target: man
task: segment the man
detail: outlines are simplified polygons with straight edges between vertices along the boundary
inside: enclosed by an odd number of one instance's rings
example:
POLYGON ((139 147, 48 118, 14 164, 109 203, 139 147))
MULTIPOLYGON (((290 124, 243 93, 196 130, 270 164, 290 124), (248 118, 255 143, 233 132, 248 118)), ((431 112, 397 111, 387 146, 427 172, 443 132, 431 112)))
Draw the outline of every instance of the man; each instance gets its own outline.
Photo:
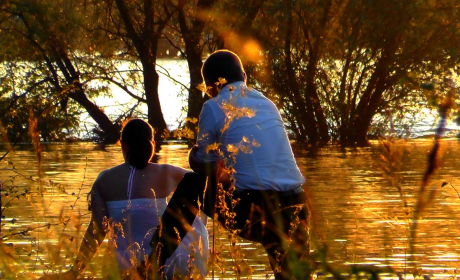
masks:
POLYGON ((294 267, 308 264, 308 211, 305 204, 305 197, 302 186, 304 179, 297 167, 283 123, 276 106, 259 92, 246 86, 246 75, 239 57, 231 51, 221 50, 210 55, 202 67, 202 74, 211 99, 204 103, 200 117, 197 144, 190 152, 189 159, 190 167, 196 172, 187 174, 178 186, 163 217, 161 230, 157 231, 151 243, 157 255, 152 253, 150 260, 161 266, 169 255, 173 253, 199 209, 212 218, 217 213, 219 222, 226 228, 249 240, 260 243, 264 246, 276 279, 290 279, 294 274, 299 279, 304 279, 308 273, 308 267, 294 267), (207 185, 205 175, 210 179, 207 185))

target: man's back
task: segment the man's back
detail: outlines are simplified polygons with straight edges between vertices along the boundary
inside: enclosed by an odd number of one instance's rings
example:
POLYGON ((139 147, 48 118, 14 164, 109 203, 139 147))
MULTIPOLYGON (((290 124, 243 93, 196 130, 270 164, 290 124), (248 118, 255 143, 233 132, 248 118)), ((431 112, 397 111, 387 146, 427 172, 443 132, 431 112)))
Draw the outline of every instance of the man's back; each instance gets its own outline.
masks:
POLYGON ((282 120, 276 107, 272 102, 257 91, 248 89, 244 82, 237 82, 224 87, 220 92, 218 96, 206 102, 203 108, 200 118, 200 133, 198 139, 199 149, 202 153, 197 155, 206 159, 205 147, 220 142, 219 148, 223 153, 226 160, 226 165, 235 169, 235 185, 237 189, 252 189, 256 190, 271 189, 279 191, 291 190, 301 185, 305 181, 296 164, 282 120))

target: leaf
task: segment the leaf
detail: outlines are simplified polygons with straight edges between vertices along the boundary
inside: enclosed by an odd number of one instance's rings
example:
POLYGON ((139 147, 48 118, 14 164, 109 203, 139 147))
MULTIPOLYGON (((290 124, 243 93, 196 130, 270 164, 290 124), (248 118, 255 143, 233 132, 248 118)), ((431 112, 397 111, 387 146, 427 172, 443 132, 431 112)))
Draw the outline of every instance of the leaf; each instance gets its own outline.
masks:
POLYGON ((198 118, 192 117, 187 117, 186 119, 185 117, 185 122, 189 122, 193 124, 197 123, 198 122, 198 118))
POLYGON ((201 91, 203 92, 207 92, 207 88, 205 84, 206 83, 202 83, 200 84, 196 87, 196 88, 201 91))
POLYGON ((208 153, 210 151, 214 150, 218 150, 219 148, 219 143, 213 143, 215 144, 211 144, 206 147, 206 153, 208 153))
POLYGON ((225 78, 219 77, 218 80, 218 82, 221 86, 227 83, 227 80, 225 78))
POLYGON ((228 152, 230 153, 237 154, 239 149, 239 147, 232 144, 228 144, 227 147, 226 146, 228 152))

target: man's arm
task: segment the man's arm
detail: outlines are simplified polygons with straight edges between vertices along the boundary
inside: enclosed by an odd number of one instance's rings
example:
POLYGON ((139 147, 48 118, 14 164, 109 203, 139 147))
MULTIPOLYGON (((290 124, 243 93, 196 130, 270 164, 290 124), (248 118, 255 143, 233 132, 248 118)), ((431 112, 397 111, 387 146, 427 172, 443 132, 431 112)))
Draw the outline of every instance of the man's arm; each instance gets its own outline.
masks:
POLYGON ((215 174, 215 172, 217 168, 217 161, 205 161, 201 159, 197 156, 198 149, 199 149, 198 145, 194 145, 189 152, 189 164, 191 169, 196 173, 203 175, 210 176, 211 174, 215 174))
POLYGON ((217 177, 219 182, 228 185, 230 184, 231 177, 229 172, 226 168, 224 164, 222 159, 219 159, 216 163, 216 161, 209 162, 205 162, 199 159, 196 154, 197 152, 198 146, 194 145, 189 152, 189 164, 191 169, 195 172, 203 175, 210 176, 215 174, 217 177))

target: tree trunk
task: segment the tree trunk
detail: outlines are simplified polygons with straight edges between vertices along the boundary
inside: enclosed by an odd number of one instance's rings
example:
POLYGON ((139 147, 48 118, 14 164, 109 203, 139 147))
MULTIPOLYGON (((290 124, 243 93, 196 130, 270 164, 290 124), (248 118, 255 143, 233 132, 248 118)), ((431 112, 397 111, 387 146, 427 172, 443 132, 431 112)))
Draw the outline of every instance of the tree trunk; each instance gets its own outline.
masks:
POLYGON ((313 109, 308 107, 308 104, 305 104, 301 94, 292 63, 291 46, 293 27, 291 0, 284 1, 286 24, 286 34, 284 42, 284 64, 287 75, 287 93, 292 104, 293 108, 293 114, 295 119, 295 123, 301 136, 301 138, 295 140, 306 141, 307 137, 312 143, 316 143, 317 137, 316 129, 311 129, 315 127, 316 121, 313 114, 313 109))
POLYGON ((190 74, 190 87, 188 101, 188 108, 187 117, 192 118, 198 118, 200 114, 203 104, 207 99, 206 97, 203 97, 203 93, 198 89, 198 85, 202 83, 201 68, 202 66, 201 53, 192 52, 187 55, 187 60, 189 68, 190 74))
POLYGON ((319 99, 316 92, 317 88, 314 81, 316 73, 317 67, 316 56, 313 52, 309 54, 310 58, 307 66, 306 89, 306 94, 305 98, 306 110, 309 114, 309 118, 304 120, 308 128, 309 134, 314 136, 310 138, 311 144, 316 145, 325 141, 324 136, 327 140, 329 135, 323 136, 320 129, 322 126, 322 118, 324 118, 324 115, 322 115, 322 110, 319 112, 317 107, 320 104, 313 104, 315 103, 319 103, 319 99))
MULTIPOLYGON (((184 40, 186 57, 189 69, 190 77, 190 85, 188 101, 188 108, 187 117, 192 118, 198 118, 200 114, 203 104, 207 99, 207 97, 203 97, 201 91, 197 89, 197 86, 202 83, 201 69, 202 67, 202 48, 200 42, 202 37, 202 33, 206 22, 203 17, 194 17, 191 22, 189 27, 187 24, 187 17, 185 11, 185 1, 183 0, 177 5, 179 26, 184 40)), ((217 0, 200 0, 197 4, 197 14, 212 7, 217 0)))
POLYGON ((49 31, 47 25, 42 25, 45 21, 40 17, 44 16, 40 14, 36 16, 41 19, 42 27, 46 33, 50 33, 44 45, 48 45, 48 48, 42 46, 36 38, 35 31, 31 26, 23 14, 18 14, 25 26, 28 32, 26 37, 29 41, 42 55, 50 74, 50 75, 42 81, 49 81, 54 87, 58 91, 62 90, 58 73, 57 68, 60 70, 68 85, 73 84, 77 86, 76 90, 69 93, 69 97, 73 99, 85 109, 102 130, 102 132, 97 132, 104 142, 110 143, 114 143, 119 140, 120 130, 118 125, 114 124, 101 109, 88 99, 80 83, 80 79, 79 74, 76 70, 70 58, 67 50, 63 47, 63 43, 57 40, 49 39, 53 37, 53 33, 49 31), (55 66, 54 61, 58 67, 55 66))
POLYGON ((143 66, 144 86, 148 111, 148 123, 156 130, 155 139, 157 141, 161 140, 164 132, 167 126, 163 116, 160 104, 158 91, 159 77, 156 68, 157 50, 160 36, 166 25, 169 21, 171 15, 164 5, 165 10, 161 13, 155 14, 155 0, 144 0, 143 19, 143 25, 141 30, 134 28, 139 23, 139 19, 134 20, 132 13, 125 4, 125 0, 115 0, 121 18, 127 33, 127 36, 131 41, 138 53, 139 58, 143 66), (155 19, 157 14, 162 14, 165 18, 155 19))
POLYGON ((120 127, 112 122, 102 110, 87 98, 86 94, 85 94, 81 88, 69 94, 69 97, 73 99, 84 108, 85 108, 88 113, 99 126, 102 129, 103 133, 99 133, 104 143, 115 143, 119 140, 120 134, 120 127))
POLYGON ((166 122, 165 122, 162 111, 159 99, 158 87, 159 81, 159 76, 155 68, 155 64, 143 64, 144 80, 144 85, 147 103, 148 111, 148 123, 156 130, 155 136, 155 140, 157 141, 161 140, 164 132, 167 128, 166 122))

